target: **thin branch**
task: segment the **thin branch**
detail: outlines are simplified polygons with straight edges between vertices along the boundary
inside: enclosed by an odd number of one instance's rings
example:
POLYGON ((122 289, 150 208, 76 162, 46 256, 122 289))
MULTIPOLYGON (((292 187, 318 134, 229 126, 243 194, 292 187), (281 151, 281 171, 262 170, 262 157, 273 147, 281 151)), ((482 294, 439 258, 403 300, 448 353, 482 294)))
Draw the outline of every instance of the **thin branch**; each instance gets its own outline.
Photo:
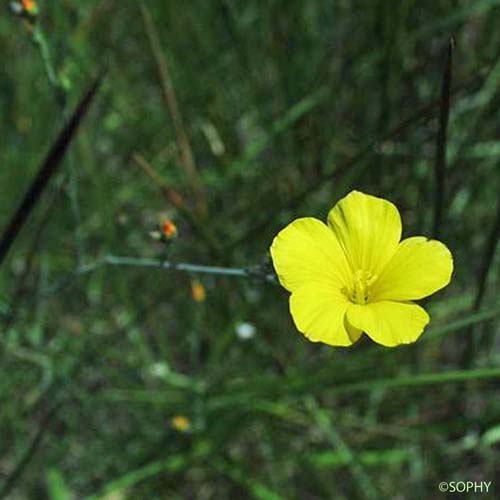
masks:
POLYGON ((434 238, 438 238, 440 231, 442 222, 445 193, 446 156, 447 136, 447 132, 450 110, 450 100, 452 76, 452 61, 455 42, 452 37, 448 44, 445 64, 442 82, 440 111, 439 122, 439 128, 436 141, 435 170, 434 215, 433 229, 432 233, 434 238))
POLYGON ((182 272, 193 273, 211 274, 220 275, 246 277, 250 276, 250 271, 246 268, 237 268, 213 266, 202 265, 186 263, 179 263, 167 261, 163 261, 156 259, 126 257, 114 256, 110 255, 105 257, 103 261, 105 265, 136 267, 154 267, 182 272))
POLYGON ((261 266, 255 266, 243 268, 226 267, 174 262, 157 259, 129 257, 111 255, 107 255, 89 264, 81 266, 67 276, 63 278, 43 292, 42 295, 52 295, 57 293, 68 286, 77 278, 83 275, 90 274, 101 268, 109 266, 130 267, 154 268, 184 273, 197 274, 205 274, 249 278, 271 283, 276 283, 276 278, 274 274, 264 272, 261 266))

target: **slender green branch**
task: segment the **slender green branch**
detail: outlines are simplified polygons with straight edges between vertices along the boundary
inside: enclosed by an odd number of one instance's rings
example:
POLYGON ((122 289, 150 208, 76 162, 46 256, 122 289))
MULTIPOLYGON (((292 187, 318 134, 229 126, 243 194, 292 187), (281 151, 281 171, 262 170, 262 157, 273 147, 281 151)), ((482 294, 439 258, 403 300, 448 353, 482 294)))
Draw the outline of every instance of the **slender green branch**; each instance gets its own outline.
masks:
POLYGON ((203 265, 184 263, 178 263, 167 261, 162 261, 157 259, 124 257, 114 256, 108 256, 104 258, 104 263, 108 265, 119 266, 148 267, 158 267, 169 270, 174 270, 183 272, 194 273, 214 274, 223 275, 249 277, 249 270, 245 268, 235 268, 203 265))
POLYGON ((38 25, 33 29, 32 38, 34 43, 38 49, 45 68, 48 79, 50 83, 55 89, 59 89, 59 82, 57 78, 56 73, 53 66, 48 46, 47 40, 43 31, 41 27, 38 25))
POLYGON ((272 273, 266 273, 258 266, 242 268, 213 266, 178 262, 167 261, 159 259, 128 257, 123 256, 107 255, 91 263, 79 267, 74 271, 47 289, 43 295, 52 295, 64 289, 79 277, 93 272, 101 268, 109 266, 153 268, 186 273, 218 275, 249 278, 272 283, 276 283, 276 276, 272 273))

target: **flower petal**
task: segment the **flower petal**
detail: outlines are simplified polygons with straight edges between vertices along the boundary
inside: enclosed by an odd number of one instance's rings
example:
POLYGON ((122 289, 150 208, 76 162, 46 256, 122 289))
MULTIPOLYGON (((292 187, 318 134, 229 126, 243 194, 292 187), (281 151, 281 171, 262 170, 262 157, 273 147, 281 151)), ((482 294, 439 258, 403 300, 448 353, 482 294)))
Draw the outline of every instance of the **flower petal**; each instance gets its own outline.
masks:
POLYGON ((297 329, 313 342, 321 342, 335 346, 349 346, 359 339, 362 332, 346 322, 346 311, 351 305, 339 291, 327 284, 315 283, 295 289, 290 298, 290 310, 297 329))
POLYGON ((291 223, 275 237, 270 250, 274 266, 280 282, 287 290, 292 291, 308 283, 327 283, 339 289, 345 287, 349 280, 350 272, 345 256, 333 232, 322 222, 314 218, 301 218, 291 223))
POLYGON ((424 237, 412 237, 402 241, 393 257, 387 265, 372 289, 373 300, 394 300, 398 301, 415 300, 423 298, 434 293, 447 285, 450 281, 453 268, 453 260, 449 249, 442 243, 436 240, 429 240, 424 237))
POLYGON ((362 305, 354 305, 347 310, 347 318, 350 324, 363 331, 376 342, 387 347, 392 347, 401 344, 408 344, 416 341, 423 331, 430 319, 426 311, 421 307, 412 303, 383 301, 362 305))
POLYGON ((386 200, 356 191, 352 191, 333 207, 328 216, 328 223, 337 236, 353 271, 363 270, 378 275, 396 251, 401 236, 402 226, 400 215, 395 205, 386 200))

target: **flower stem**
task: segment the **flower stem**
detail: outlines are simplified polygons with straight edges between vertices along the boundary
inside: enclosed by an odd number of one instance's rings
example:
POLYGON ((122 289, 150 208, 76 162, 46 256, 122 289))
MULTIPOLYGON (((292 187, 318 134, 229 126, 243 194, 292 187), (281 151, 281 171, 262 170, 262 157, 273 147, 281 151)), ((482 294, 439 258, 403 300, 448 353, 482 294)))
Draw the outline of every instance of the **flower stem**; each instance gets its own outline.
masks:
POLYGON ((166 270, 196 274, 204 274, 251 278, 271 283, 276 283, 276 276, 272 273, 265 273, 258 267, 253 267, 241 268, 213 266, 169 261, 158 259, 121 256, 107 255, 91 263, 80 266, 74 271, 67 276, 45 290, 44 295, 51 295, 57 293, 71 284, 74 280, 83 275, 91 273, 103 267, 111 266, 132 267, 158 268, 166 270))

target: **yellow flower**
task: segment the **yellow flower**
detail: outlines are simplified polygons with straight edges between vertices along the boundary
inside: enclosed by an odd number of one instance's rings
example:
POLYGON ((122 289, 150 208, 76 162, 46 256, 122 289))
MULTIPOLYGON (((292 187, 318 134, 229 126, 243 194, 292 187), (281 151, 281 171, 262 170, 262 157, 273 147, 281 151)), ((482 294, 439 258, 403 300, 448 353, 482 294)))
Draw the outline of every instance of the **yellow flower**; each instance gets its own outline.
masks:
POLYGON ((401 241, 402 224, 398 210, 391 202, 353 190, 332 208, 328 216, 328 226, 314 218, 300 218, 291 223, 276 236, 270 249, 275 270, 283 287, 290 291, 290 310, 297 329, 312 341, 317 341, 336 346, 352 345, 364 332, 376 342, 385 346, 412 343, 418 339, 430 319, 424 308, 412 302, 432 294, 444 287, 450 282, 453 266, 452 254, 443 243, 420 236, 407 238, 401 241))
POLYGON ((200 303, 204 302, 206 298, 206 292, 205 288, 202 283, 198 280, 193 280, 191 283, 191 294, 194 301, 200 303))
POLYGON ((184 433, 190 430, 191 425, 190 420, 186 417, 182 415, 177 415, 171 419, 171 424, 174 429, 179 432, 183 432, 184 433))

